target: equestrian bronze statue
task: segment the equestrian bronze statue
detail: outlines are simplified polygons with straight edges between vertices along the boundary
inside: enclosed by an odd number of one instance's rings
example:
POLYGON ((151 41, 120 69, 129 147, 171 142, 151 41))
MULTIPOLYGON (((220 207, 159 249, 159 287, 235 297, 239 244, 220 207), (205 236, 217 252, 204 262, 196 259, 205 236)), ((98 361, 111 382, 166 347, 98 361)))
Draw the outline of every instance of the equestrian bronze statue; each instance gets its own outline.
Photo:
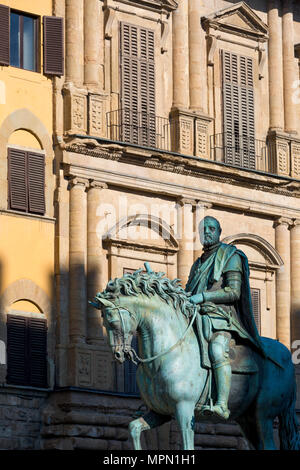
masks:
POLYGON ((235 247, 220 242, 221 228, 219 222, 210 216, 200 222, 200 236, 204 250, 192 267, 186 288, 181 287, 179 279, 170 280, 162 273, 153 272, 148 263, 145 263, 146 273, 141 268, 134 273, 109 281, 105 290, 97 294, 92 305, 101 310, 110 346, 116 360, 123 364, 126 359, 139 362, 136 377, 141 396, 149 411, 143 416, 132 421, 129 426, 135 449, 141 449, 140 438, 141 432, 161 425, 173 418, 177 420, 181 431, 184 450, 194 450, 194 421, 216 422, 231 419, 239 424, 246 438, 255 449, 274 449, 273 424, 275 417, 279 418, 280 449, 300 449, 295 410, 296 392, 295 374, 290 352, 286 347, 277 341, 259 336, 253 316, 250 292, 248 260, 244 253, 235 247), (138 353, 131 347, 131 340, 136 331, 138 336, 138 353))

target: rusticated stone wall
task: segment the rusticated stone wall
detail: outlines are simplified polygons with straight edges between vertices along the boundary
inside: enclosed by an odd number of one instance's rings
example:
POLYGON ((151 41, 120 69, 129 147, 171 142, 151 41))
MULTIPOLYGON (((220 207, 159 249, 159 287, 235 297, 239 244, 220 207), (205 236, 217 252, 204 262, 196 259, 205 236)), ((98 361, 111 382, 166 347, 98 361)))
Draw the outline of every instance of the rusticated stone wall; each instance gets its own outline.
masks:
MULTIPOLYGON (((128 431, 128 425, 136 411, 142 403, 138 398, 125 396, 115 396, 98 393, 79 391, 61 391, 52 394, 43 411, 43 422, 41 430, 41 448, 46 449, 54 449, 71 450, 76 449, 111 450, 132 450, 133 446, 128 431)), ((208 449, 237 449, 242 450, 250 448, 242 435, 238 426, 231 422, 222 424, 215 424, 195 423, 195 450, 208 449)), ((146 450, 178 450, 182 449, 180 432, 176 422, 173 420, 160 428, 144 432, 142 436, 142 447, 146 450)))

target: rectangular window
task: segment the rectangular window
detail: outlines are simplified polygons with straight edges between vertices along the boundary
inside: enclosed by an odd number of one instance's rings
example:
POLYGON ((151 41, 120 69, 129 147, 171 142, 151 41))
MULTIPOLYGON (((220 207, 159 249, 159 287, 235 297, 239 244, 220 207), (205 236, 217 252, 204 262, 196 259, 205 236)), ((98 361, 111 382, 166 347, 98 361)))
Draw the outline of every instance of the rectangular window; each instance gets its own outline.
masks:
POLYGON ((155 103, 155 61, 154 31, 125 23, 121 23, 120 35, 121 67, 121 111, 120 116, 121 140, 128 142, 145 146, 156 147, 156 126, 155 103))
POLYGON ((45 212, 45 157, 43 154, 31 152, 10 148, 8 152, 8 205, 10 209, 39 214, 43 215, 45 212))
POLYGON ((222 51, 223 79, 223 111, 224 133, 224 159, 226 163, 245 168, 256 169, 256 152, 255 129, 254 94, 253 58, 243 56, 227 51, 222 51))
POLYGON ((46 320, 42 319, 22 317, 24 316, 7 315, 7 383, 11 384, 47 388, 47 325, 46 320))
POLYGON ((34 71, 38 71, 39 40, 38 35, 39 28, 38 25, 39 18, 22 14, 17 12, 11 11, 10 16, 10 65, 27 70, 34 71))
MULTIPOLYGON (((31 71, 40 72, 41 65, 40 60, 41 37, 40 30, 41 17, 36 16, 10 9, 8 6, 0 4, 0 65, 11 66, 31 71)), ((43 70, 45 75, 60 76, 64 74, 64 19, 60 17, 43 16, 43 55, 44 59, 43 70)))
POLYGON ((261 328, 261 296, 260 289, 255 288, 251 288, 250 291, 251 291, 251 295, 253 312, 254 317, 258 331, 260 334, 261 328))

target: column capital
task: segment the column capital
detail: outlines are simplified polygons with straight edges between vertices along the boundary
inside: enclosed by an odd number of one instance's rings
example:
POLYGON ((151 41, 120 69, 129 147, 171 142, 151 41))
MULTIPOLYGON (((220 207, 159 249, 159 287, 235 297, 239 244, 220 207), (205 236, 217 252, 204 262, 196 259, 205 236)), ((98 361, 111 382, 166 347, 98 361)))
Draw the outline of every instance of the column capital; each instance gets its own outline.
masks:
POLYGON ((88 188, 89 184, 89 180, 85 178, 74 176, 69 182, 69 189, 71 189, 76 186, 83 187, 84 187, 84 189, 88 188))
POLYGON ((296 227, 300 226, 300 219, 293 219, 291 224, 290 227, 292 229, 296 227))
POLYGON ((196 206, 196 200, 195 200, 191 198, 181 197, 181 196, 176 199, 176 203, 180 205, 180 206, 189 205, 196 206))
POLYGON ((88 190, 93 189, 95 188, 100 190, 109 188, 107 187, 109 186, 105 183, 100 181, 94 180, 90 180, 88 188, 87 188, 88 190))
POLYGON ((279 217, 274 221, 273 226, 275 228, 281 225, 286 225, 288 229, 289 228, 293 225, 293 220, 289 218, 285 217, 279 217))
POLYGON ((201 200, 196 200, 196 208, 211 209, 213 207, 213 203, 206 202, 201 200))

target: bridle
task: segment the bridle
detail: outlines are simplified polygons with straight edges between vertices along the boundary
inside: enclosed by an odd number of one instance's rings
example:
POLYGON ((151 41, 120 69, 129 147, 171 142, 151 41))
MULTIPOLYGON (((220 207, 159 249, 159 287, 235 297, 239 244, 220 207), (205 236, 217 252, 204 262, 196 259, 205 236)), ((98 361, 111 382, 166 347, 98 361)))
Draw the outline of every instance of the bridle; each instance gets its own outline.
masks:
POLYGON ((147 358, 140 358, 135 350, 128 341, 129 333, 125 331, 125 324, 123 316, 121 310, 127 311, 131 317, 133 314, 126 308, 115 305, 115 307, 108 307, 112 310, 117 310, 120 317, 123 332, 121 346, 121 350, 134 364, 138 363, 134 360, 134 356, 140 363, 147 363, 159 358, 167 354, 173 350, 181 344, 192 327, 198 312, 198 308, 195 304, 195 311, 193 315, 192 319, 181 338, 172 346, 168 349, 154 356, 147 358))

